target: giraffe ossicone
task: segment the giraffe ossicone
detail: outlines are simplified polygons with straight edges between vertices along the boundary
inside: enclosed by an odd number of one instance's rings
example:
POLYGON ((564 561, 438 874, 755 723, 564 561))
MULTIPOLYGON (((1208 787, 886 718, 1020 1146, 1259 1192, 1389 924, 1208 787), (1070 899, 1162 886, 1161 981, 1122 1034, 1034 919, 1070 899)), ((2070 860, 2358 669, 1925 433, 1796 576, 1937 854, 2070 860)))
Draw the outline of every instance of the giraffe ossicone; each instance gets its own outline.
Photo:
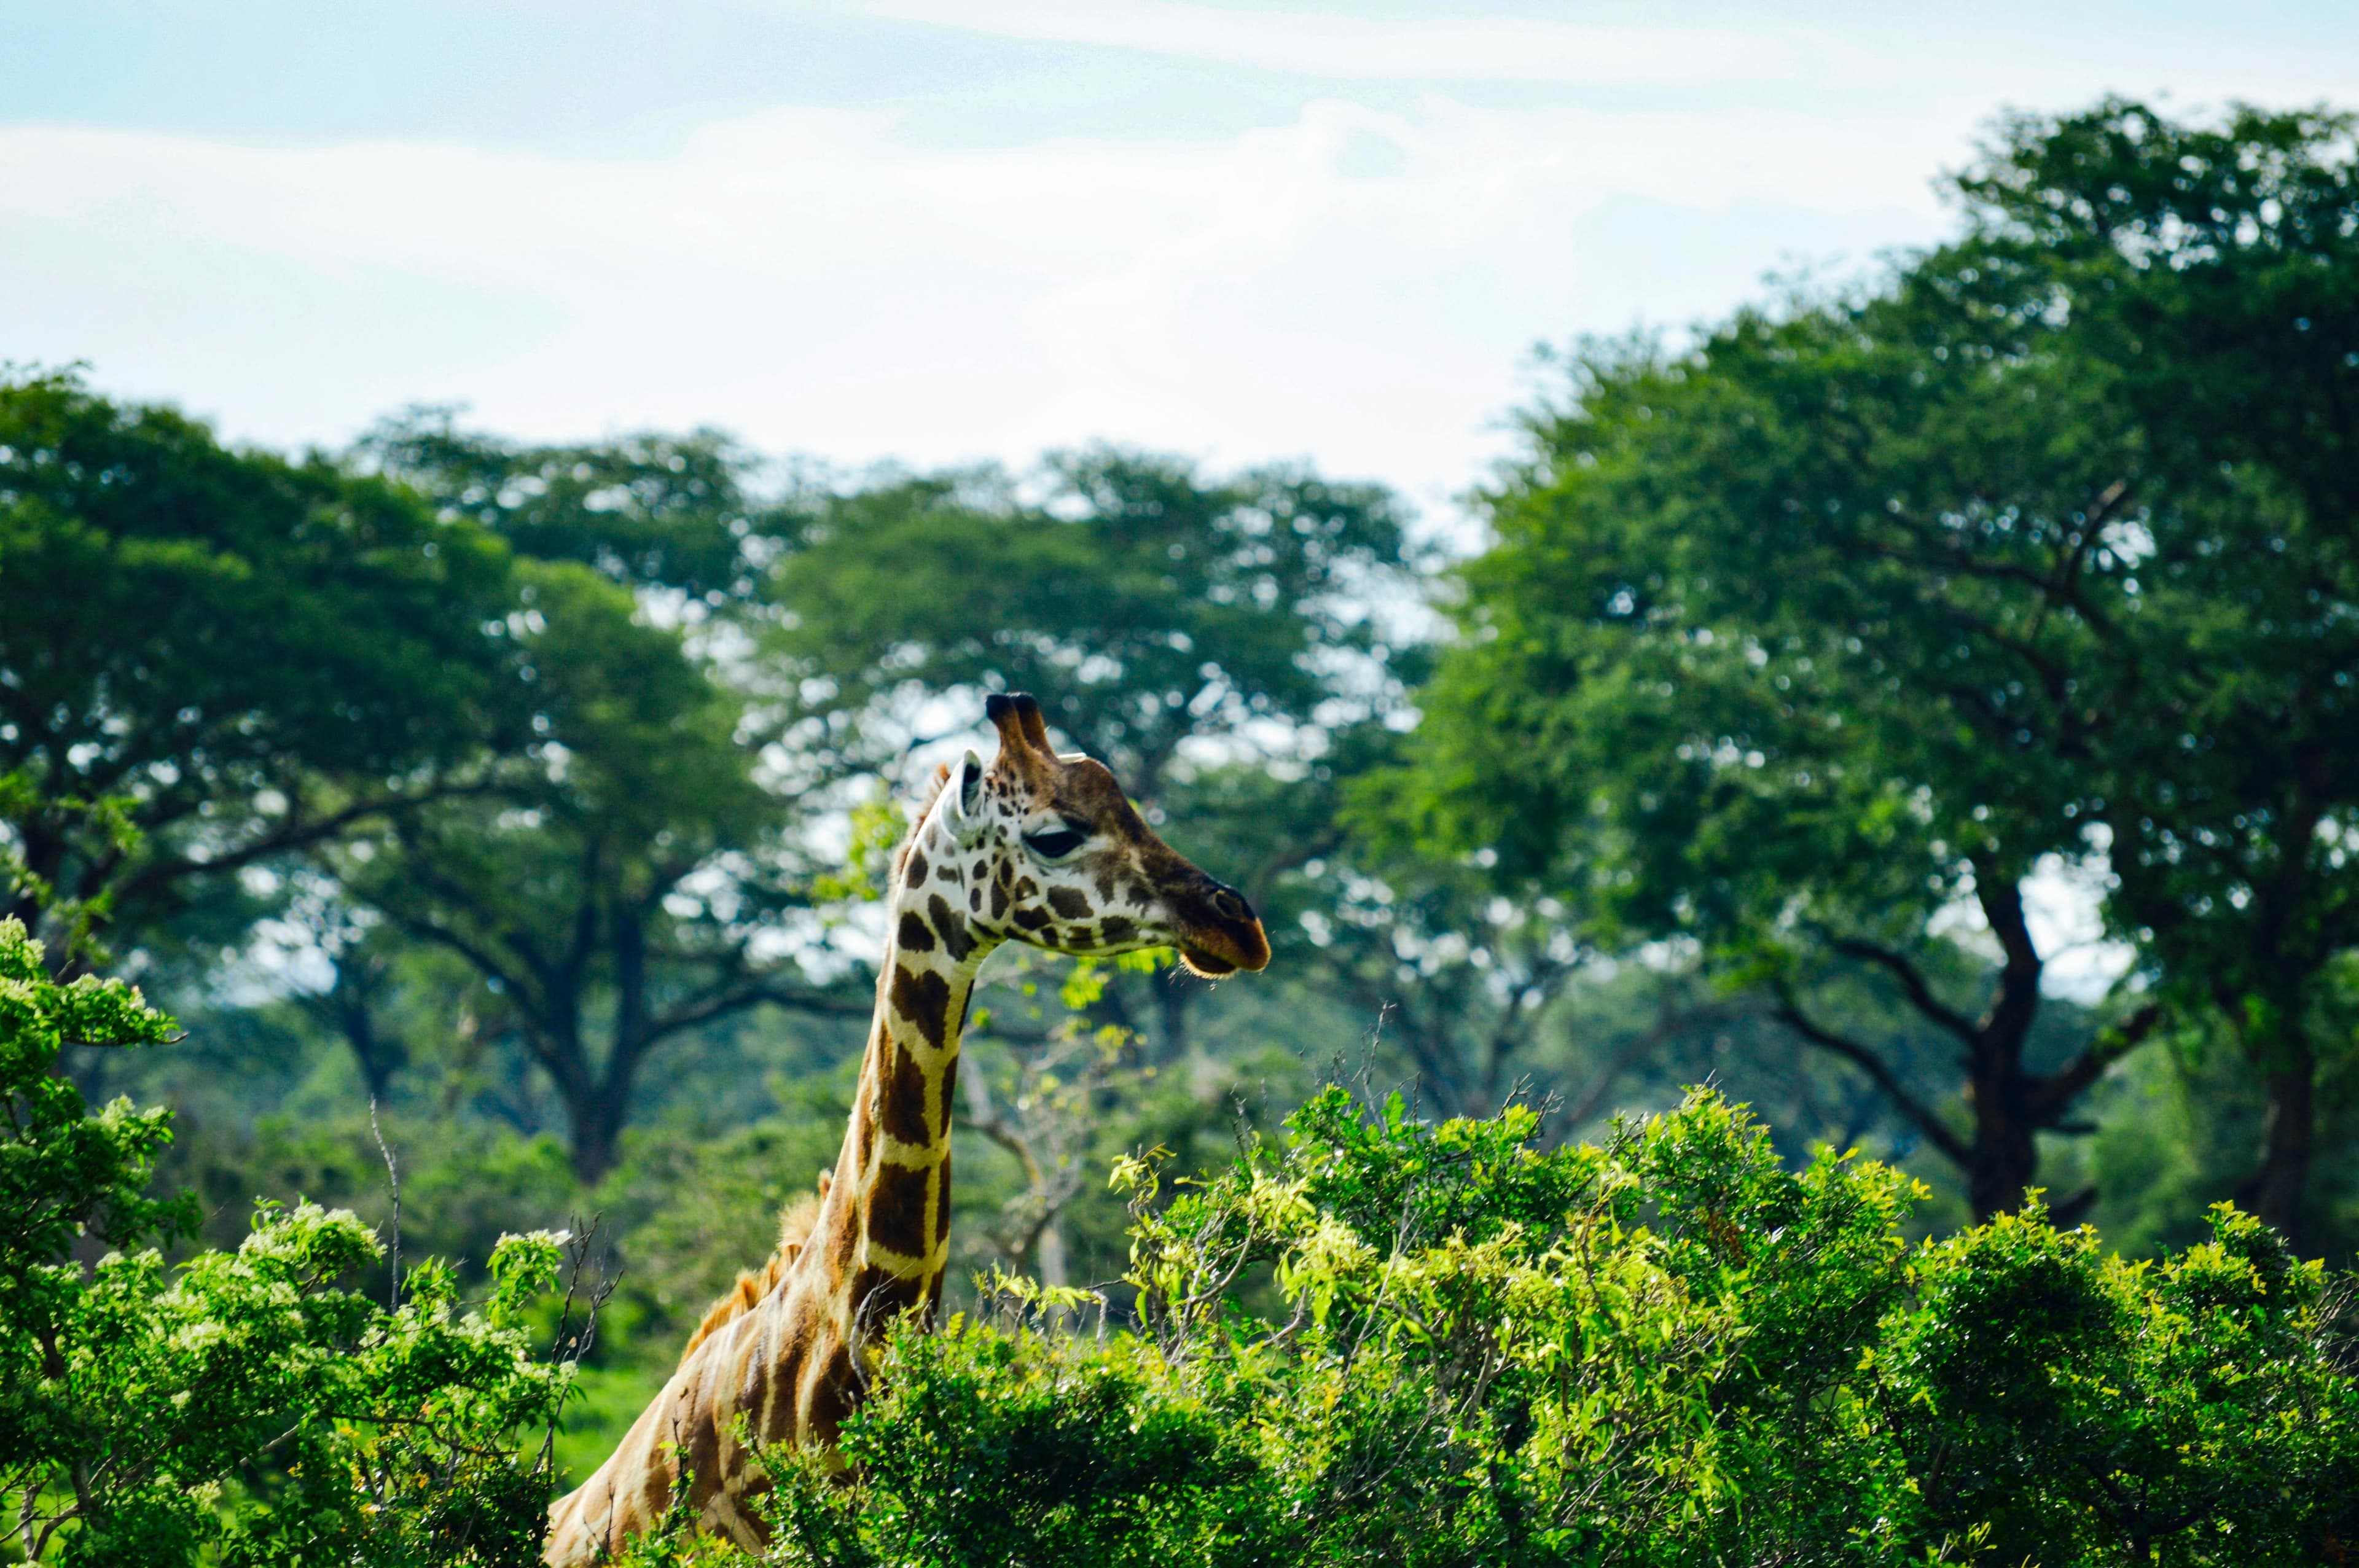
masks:
POLYGON ((777 1250, 707 1314, 669 1381, 588 1482, 553 1505, 544 1562, 560 1568, 596 1563, 665 1518, 679 1490, 701 1527, 757 1549, 765 1532, 748 1500, 766 1485, 739 1426, 760 1446, 815 1445, 826 1453, 863 1391, 870 1358, 888 1325, 909 1313, 930 1324, 940 1300, 950 1241, 950 1133, 961 1037, 977 970, 1007 940, 1082 957, 1173 946, 1193 972, 1212 978, 1266 967, 1266 935, 1245 899, 1174 852, 1147 826, 1103 762, 1053 750, 1038 704, 1027 694, 992 695, 985 704, 1000 746, 988 766, 973 752, 937 775, 935 791, 893 862, 875 1011, 842 1150, 817 1195, 788 1210, 777 1250))

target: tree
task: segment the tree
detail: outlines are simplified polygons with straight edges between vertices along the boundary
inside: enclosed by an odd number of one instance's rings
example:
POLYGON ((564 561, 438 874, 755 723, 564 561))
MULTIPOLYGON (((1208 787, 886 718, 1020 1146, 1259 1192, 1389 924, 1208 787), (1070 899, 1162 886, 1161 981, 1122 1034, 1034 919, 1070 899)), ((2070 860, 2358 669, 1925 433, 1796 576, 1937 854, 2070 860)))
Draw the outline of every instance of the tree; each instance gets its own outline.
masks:
POLYGON ((1395 503, 1375 487, 1330 483, 1304 471, 1275 468, 1210 481, 1182 460, 1102 449, 1048 460, 1037 504, 998 471, 903 479, 803 500, 801 526, 777 567, 771 591, 785 618, 770 644, 787 674, 813 692, 790 711, 856 767, 889 763, 912 737, 907 704, 966 687, 1033 691, 1053 726, 1116 769, 1140 798, 1158 797, 1185 740, 1205 734, 1281 744, 1292 730, 1337 720, 1332 705, 1380 703, 1397 676, 1398 643, 1372 605, 1398 591, 1406 547, 1395 503))
POLYGON ((511 703, 505 625, 508 557, 495 537, 462 521, 438 522, 397 486, 310 461, 225 450, 202 426, 164 407, 116 406, 60 373, 0 382, 0 909, 59 937, 105 922, 130 936, 187 898, 194 883, 332 840, 367 820, 465 784, 484 748, 520 730, 524 709, 511 703))
POLYGON ((1571 363, 1571 396, 1528 416, 1529 454, 1483 498, 1497 542, 1466 570, 1462 639, 1421 699, 1428 717, 1408 812, 1444 844, 1489 846, 1626 942, 1691 937, 1730 983, 1762 987, 1787 1025, 1870 1076, 1962 1172, 1978 1216, 2015 1206, 2038 1170, 2037 1135, 2066 1127, 2075 1098, 2155 1022, 2146 1012, 2043 1071, 2031 1058, 2046 964, 2026 916, 2026 882, 2081 848, 2088 805, 2086 717, 2106 670, 2089 618, 2018 589, 2055 581, 2084 598, 2116 558, 2101 545, 2124 494, 2109 412, 2060 369, 2034 300, 1975 286, 1973 269, 1937 254, 1863 301, 1795 304, 1783 319, 1748 311, 1678 359, 1642 342, 1592 344, 1571 363), (1968 1086, 1970 1128, 1904 1081, 1879 1052, 1812 1003, 1813 988, 1846 969, 1873 973, 1956 1044, 1968 1086), (1941 929, 1963 903, 1996 952, 1986 979, 1963 976, 1941 929))
POLYGON ((445 519, 464 519, 502 538, 520 556, 584 565, 620 583, 669 589, 710 608, 752 593, 769 528, 768 512, 747 489, 753 460, 720 433, 701 429, 683 436, 647 431, 599 443, 532 446, 460 427, 455 408, 419 407, 381 423, 362 438, 353 454, 361 467, 388 475, 430 499, 445 519))
POLYGON ((1914 1114, 1968 1164, 1981 1211, 2009 1203, 2033 1171, 2033 1140, 2120 1051, 2167 1014, 2217 1010, 2270 1084, 2267 1149, 2245 1194, 2268 1221, 2301 1237, 2325 976, 2359 928, 2343 836, 2359 776, 2352 670, 2359 661, 2352 469, 2359 356, 2359 243, 2351 233, 2353 132, 2334 116, 2237 112, 2217 131, 2172 125, 2135 105, 2113 102, 2066 120, 2012 122, 1984 168, 1962 181, 1970 231, 1857 297, 1744 314, 1676 358, 1636 345, 1593 346, 1575 362, 1571 400, 1530 416, 1531 455, 1487 499, 1500 545, 1468 573, 1467 641, 1430 697, 1433 810, 1528 853, 1561 853, 1641 932, 1694 931, 1778 995, 1794 1026, 1877 1074, 1875 1056, 1813 1022, 1790 988, 1799 965, 1842 959, 1876 968, 1961 1042, 1973 1080, 1973 1134, 1942 1133, 1931 1106, 1914 1114), (2045 957, 2031 941, 2021 889, 2041 863, 2108 854, 2110 917, 2142 946, 2150 1001, 2051 1073, 2023 1068, 2045 957), (1987 1006, 1945 992, 1916 956, 1947 910, 1972 900, 1998 957, 1987 1006))
POLYGON ((750 945, 794 898, 770 849, 778 804, 755 779, 756 753, 737 737, 741 703, 685 653, 679 633, 647 623, 630 592, 580 566, 555 564, 527 567, 516 636, 538 704, 539 741, 501 779, 498 792, 408 814, 333 857, 338 878, 355 898, 382 913, 412 937, 460 955, 494 986, 503 1004, 502 1022, 548 1077, 565 1110, 576 1173, 592 1182, 613 1164, 641 1069, 654 1050, 684 1032, 766 1001, 853 1015, 867 1011, 864 1000, 807 985, 756 960, 750 945))
POLYGON ((2136 509, 2115 533, 2112 703, 2129 702, 2136 719, 2111 724, 2103 780, 2090 805, 2109 833, 2115 926, 2137 942, 2158 992, 2180 1008, 2210 1007, 2237 1040, 2268 1094, 2263 1151, 2238 1199, 2297 1238, 2310 1230, 2321 1059, 2349 1049, 2349 1028, 2333 1015, 2334 966, 2359 946, 2359 867, 2351 855, 2359 794, 2359 129, 2350 115, 2237 108, 2212 125, 2176 123, 2138 103, 2113 99, 2078 115, 2010 121, 1986 165, 1963 185, 1979 225, 1960 261, 2007 278, 2068 320, 2072 371, 2104 387, 2137 432, 2122 476, 2136 509))
MULTIPOLYGON (((748 950, 790 902, 779 800, 756 781, 757 751, 740 731, 745 701, 719 678, 766 550, 766 511, 748 489, 751 459, 715 433, 642 434, 591 445, 529 446, 461 428, 451 410, 419 409, 377 427, 355 449, 355 461, 418 491, 445 517, 501 536, 524 561, 514 633, 534 710, 534 734, 504 766, 495 793, 408 818, 334 860, 340 881, 409 937, 461 956, 495 991, 498 1006, 486 1015, 545 1073, 565 1112, 575 1170, 589 1181, 612 1166, 646 1060, 668 1040, 766 1001, 829 1011, 865 1011, 853 999, 800 983, 748 950)), ((369 1071, 383 1042, 364 994, 383 939, 353 946, 323 1002, 369 1071)))

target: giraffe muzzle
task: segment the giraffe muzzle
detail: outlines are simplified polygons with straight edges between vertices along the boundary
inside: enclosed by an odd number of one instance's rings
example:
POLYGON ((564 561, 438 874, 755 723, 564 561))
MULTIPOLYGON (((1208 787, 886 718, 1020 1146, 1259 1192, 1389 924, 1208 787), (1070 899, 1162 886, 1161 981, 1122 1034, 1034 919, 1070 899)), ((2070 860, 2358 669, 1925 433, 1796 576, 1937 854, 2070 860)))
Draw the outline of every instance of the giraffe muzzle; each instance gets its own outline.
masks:
POLYGON ((1202 899, 1203 917, 1190 922, 1180 945, 1183 963, 1191 972, 1204 978, 1221 978, 1242 970, 1258 971, 1266 968, 1271 955, 1264 928, 1245 899, 1232 889, 1215 884, 1202 899))

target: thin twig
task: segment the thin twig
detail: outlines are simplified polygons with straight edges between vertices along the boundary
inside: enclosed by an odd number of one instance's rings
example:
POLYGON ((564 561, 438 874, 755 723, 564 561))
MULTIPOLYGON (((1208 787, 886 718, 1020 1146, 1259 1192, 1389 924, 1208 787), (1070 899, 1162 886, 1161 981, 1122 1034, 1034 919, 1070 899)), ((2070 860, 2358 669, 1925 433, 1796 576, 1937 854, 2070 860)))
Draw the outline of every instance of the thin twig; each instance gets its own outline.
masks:
POLYGON ((397 1311, 401 1275, 401 1193, 397 1162, 379 1128, 376 1098, 373 1095, 369 1101, 369 1116, 372 1133, 387 1170, 392 1196, 390 1261, 387 1310, 397 1311))

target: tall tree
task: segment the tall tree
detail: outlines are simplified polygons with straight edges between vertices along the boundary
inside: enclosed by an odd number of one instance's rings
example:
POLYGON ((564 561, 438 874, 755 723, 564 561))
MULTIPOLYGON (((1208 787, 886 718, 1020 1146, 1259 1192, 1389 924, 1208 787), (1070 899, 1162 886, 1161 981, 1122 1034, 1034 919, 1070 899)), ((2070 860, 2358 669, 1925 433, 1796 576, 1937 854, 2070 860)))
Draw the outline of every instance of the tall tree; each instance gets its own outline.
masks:
POLYGON ((2180 123, 2118 99, 2073 116, 2017 119, 1966 189, 1981 221, 1963 260, 2040 291, 2070 325, 2072 362, 2135 420, 2136 533, 2120 536, 2122 683, 2142 721, 2114 726, 2104 788, 2093 806, 2110 832, 2116 926, 2137 941, 2162 995, 2215 1010, 2262 1077, 2268 1097, 2263 1151, 2237 1198, 2296 1236, 2310 1222, 2321 1060, 2352 1048, 2347 1023, 2334 1014, 2332 970, 2359 943, 2359 124, 2348 114, 2237 108, 2212 125, 2180 123))
MULTIPOLYGON (((719 435, 646 433, 593 444, 527 445, 462 427, 449 409, 417 409, 377 427, 354 449, 355 464, 408 485, 442 515, 502 537, 524 562, 514 632, 533 707, 534 734, 502 767, 497 793, 407 818, 335 861, 346 887, 411 938, 461 956, 493 989, 499 1004, 484 1016, 543 1071, 564 1110, 576 1172, 592 1180, 612 1165, 651 1055, 682 1033, 767 1001, 830 1011, 860 1008, 752 950, 790 903, 779 800, 757 783, 758 751, 741 729, 745 701, 719 679, 714 655, 734 644, 723 629, 743 611, 766 551, 766 511, 749 483, 753 460, 719 435)), ((323 999, 368 1072, 381 1033, 363 989, 382 941, 347 955, 360 968, 323 999)))
POLYGON ((38 929, 100 920, 128 937, 185 899, 193 883, 332 840, 386 810, 416 804, 468 779, 484 747, 522 731, 504 632, 509 557, 496 538, 465 521, 439 521, 397 487, 315 460, 300 463, 223 448, 204 427, 167 408, 115 405, 63 373, 0 382, 0 909, 38 929))
POLYGON ((649 1055, 683 1032, 767 1001, 856 1015, 864 1002, 799 982, 790 964, 762 964, 752 945, 793 899, 767 852, 779 805, 755 779, 756 754, 736 735, 743 703, 685 654, 679 632, 647 624, 630 591, 571 564, 529 565, 518 638, 538 697, 541 739, 503 778, 500 792, 409 814, 338 854, 333 864, 347 889, 414 937, 460 954, 495 987, 518 1044, 546 1074, 566 1112, 575 1171, 590 1182, 612 1166, 649 1055))
POLYGON ((1858 304, 1797 304, 1783 319, 1748 312, 1676 359, 1642 343, 1593 344, 1573 361, 1571 396, 1528 417, 1529 455, 1484 500, 1498 542, 1465 572, 1464 637, 1425 698, 1427 808, 1446 841, 1489 844, 1537 875, 1552 866, 1567 898, 1634 940, 1691 937, 1730 980, 1763 986, 1789 1027, 1871 1076, 1963 1174, 1978 1215, 2015 1206, 2037 1172, 2037 1134, 2064 1126, 2074 1100, 2143 1027, 2103 1036, 2044 1072, 2030 1058, 2046 963, 2027 918, 2026 884, 2048 858, 2079 851, 2086 787, 2077 765, 2094 635, 2084 616, 2058 613, 2017 584, 2070 581, 2093 559, 2123 492, 2104 406, 2060 373, 2035 299, 1995 294, 1940 256, 1858 304), (1957 1044, 1969 1090, 1965 1108, 1936 1105, 1810 999, 1816 985, 1844 968, 1873 972, 1957 1044), (1940 927, 1961 904, 1976 911, 1996 959, 1984 983, 1960 988, 1940 927))
POLYGON ((1470 572, 1465 643, 1432 695, 1429 779, 1436 817, 1566 866, 1640 931, 1694 933, 1777 994, 1793 1027, 1879 1075, 1877 1058, 1810 1016, 1791 980, 1816 962, 1864 964, 1960 1041, 1973 1088, 1971 1134, 1917 1107, 1926 1134, 1965 1163, 1978 1210, 2011 1205, 2036 1166, 2033 1133, 2062 1125, 2072 1098, 2169 1007, 2218 1005, 2271 1079, 2270 1150, 2246 1195, 2271 1223, 2299 1234, 2314 1044, 2303 1034, 2326 959, 2351 946, 2354 904, 2337 839, 2354 792, 2354 603, 2348 462, 2358 328, 2349 126, 2326 116, 2238 114, 2218 132, 2169 126, 2136 106, 2108 103, 2083 117, 2013 124, 1984 170, 1964 181, 1971 231, 1859 299, 1743 315, 1681 357, 1609 344, 1578 358, 1571 398, 1530 417, 1531 456, 1488 498, 1500 545, 1470 572), (2118 883, 2108 908, 2144 946, 2156 999, 2049 1072, 2026 1065, 2042 969, 2023 891, 2046 859, 2109 850, 2118 883), (1980 1005, 1938 984, 1917 956, 1960 906, 1978 909, 1997 965, 1980 1005))

